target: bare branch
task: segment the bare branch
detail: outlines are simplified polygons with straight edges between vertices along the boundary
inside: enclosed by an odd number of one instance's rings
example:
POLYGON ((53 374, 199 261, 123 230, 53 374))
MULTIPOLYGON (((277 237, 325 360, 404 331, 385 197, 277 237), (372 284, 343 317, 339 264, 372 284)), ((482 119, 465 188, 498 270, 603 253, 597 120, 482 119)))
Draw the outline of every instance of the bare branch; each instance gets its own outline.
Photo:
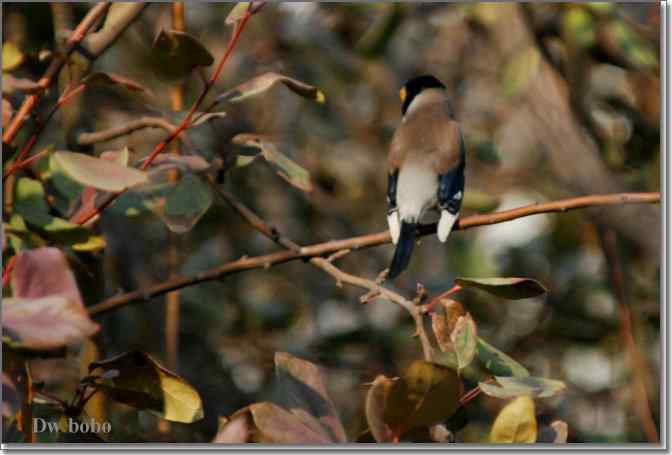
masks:
POLYGON ((129 122, 125 124, 107 129, 89 133, 81 133, 78 137, 78 145, 90 145, 115 139, 122 136, 127 135, 144 128, 161 128, 171 133, 175 131, 176 127, 166 120, 160 117, 143 117, 129 122))
MULTIPOLYGON (((112 297, 88 308, 91 315, 95 315, 107 312, 135 301, 147 300, 174 290, 249 270, 263 268, 299 259, 319 257, 345 249, 362 249, 385 244, 391 241, 388 230, 382 232, 302 247, 297 251, 288 250, 251 258, 246 257, 188 276, 174 278, 165 282, 112 297)), ((592 206, 637 203, 660 203, 660 193, 619 193, 607 195, 594 195, 562 200, 541 204, 535 204, 514 209, 485 215, 475 215, 462 218, 457 223, 457 229, 462 230, 478 226, 494 224, 541 213, 560 212, 592 206)), ((436 225, 422 226, 418 235, 428 235, 436 231, 436 225)))

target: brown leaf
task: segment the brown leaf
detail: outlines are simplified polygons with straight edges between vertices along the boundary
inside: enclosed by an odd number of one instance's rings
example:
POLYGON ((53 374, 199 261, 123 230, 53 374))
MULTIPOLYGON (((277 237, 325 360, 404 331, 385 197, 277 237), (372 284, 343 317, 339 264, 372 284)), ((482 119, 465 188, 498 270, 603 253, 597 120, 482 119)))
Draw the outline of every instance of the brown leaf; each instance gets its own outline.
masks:
POLYGON ((545 294, 548 290, 539 282, 533 279, 527 278, 508 277, 506 278, 456 278, 455 283, 463 287, 468 287, 480 289, 499 297, 514 300, 534 297, 545 294))
POLYGON ((184 32, 172 30, 161 30, 153 42, 151 55, 153 64, 153 69, 157 75, 169 81, 180 79, 188 75, 195 67, 202 66, 209 66, 214 62, 214 58, 205 46, 196 38, 184 32))
POLYGON ((377 442, 392 442, 394 439, 394 434, 392 430, 385 421, 384 415, 387 399, 394 383, 392 379, 379 375, 373 382, 366 396, 365 412, 370 431, 377 442))
POLYGON ((235 413, 230 419, 220 418, 220 421, 217 433, 212 443, 239 444, 251 442, 251 439, 253 430, 250 411, 247 408, 235 413))
POLYGON ((325 434, 315 430, 315 426, 320 424, 313 425, 307 424, 305 420, 275 404, 268 402, 262 402, 250 405, 249 408, 254 420, 255 425, 259 431, 259 442, 282 444, 325 444, 335 442, 325 434))
POLYGON ((317 88, 293 78, 273 72, 269 72, 256 77, 224 93, 216 98, 216 102, 228 102, 235 103, 251 97, 257 96, 269 90, 279 83, 283 85, 296 94, 306 98, 311 99, 319 103, 324 103, 326 98, 323 92, 317 88))
POLYGON ((282 404, 299 417, 308 417, 304 423, 311 424, 317 419, 321 426, 315 430, 322 432, 331 442, 346 442, 346 435, 335 407, 328 394, 326 387, 326 378, 321 368, 310 362, 295 357, 287 353, 279 352, 275 356, 275 373, 283 400, 282 404))
POLYGON ((454 329, 458 318, 466 314, 466 311, 460 303, 451 299, 442 299, 432 304, 433 312, 431 313, 432 327, 440 349, 445 352, 454 352, 454 347, 450 337, 454 329))
POLYGON ((429 362, 417 360, 412 363, 401 378, 394 383, 389 394, 385 411, 384 419, 397 434, 412 428, 430 425, 453 415, 459 406, 459 400, 462 390, 462 385, 456 373, 453 369, 429 362))

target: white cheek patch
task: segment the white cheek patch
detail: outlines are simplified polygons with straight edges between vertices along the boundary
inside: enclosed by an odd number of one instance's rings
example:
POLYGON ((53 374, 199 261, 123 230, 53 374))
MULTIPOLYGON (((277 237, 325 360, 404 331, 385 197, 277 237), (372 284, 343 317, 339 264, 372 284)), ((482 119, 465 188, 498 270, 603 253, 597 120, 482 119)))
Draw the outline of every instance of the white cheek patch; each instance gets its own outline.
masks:
POLYGON ((437 231, 437 235, 439 239, 442 243, 446 241, 451 231, 458 216, 457 214, 451 214, 446 210, 442 210, 440 219, 438 223, 437 231))
POLYGON ((387 219, 389 229, 393 244, 397 244, 399 238, 400 232, 400 223, 399 214, 398 210, 394 210, 394 211, 388 214, 387 219))

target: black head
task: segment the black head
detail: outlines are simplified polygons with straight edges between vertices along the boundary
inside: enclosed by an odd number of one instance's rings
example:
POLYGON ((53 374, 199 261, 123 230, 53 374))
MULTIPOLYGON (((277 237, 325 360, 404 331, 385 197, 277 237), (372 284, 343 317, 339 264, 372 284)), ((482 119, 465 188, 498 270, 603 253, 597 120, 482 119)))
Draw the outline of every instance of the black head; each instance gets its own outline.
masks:
POLYGON ((424 90, 432 88, 446 89, 445 85, 441 83, 438 79, 430 75, 423 75, 410 79, 405 83, 400 91, 400 96, 402 103, 402 115, 404 115, 414 98, 424 90))

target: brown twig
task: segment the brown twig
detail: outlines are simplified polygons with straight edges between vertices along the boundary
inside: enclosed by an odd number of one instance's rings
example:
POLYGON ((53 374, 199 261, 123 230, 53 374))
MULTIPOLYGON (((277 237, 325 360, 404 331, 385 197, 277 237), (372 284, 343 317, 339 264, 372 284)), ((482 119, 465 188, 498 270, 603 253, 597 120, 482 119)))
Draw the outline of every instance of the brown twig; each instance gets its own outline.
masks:
MULTIPOLYGON (((391 239, 388 231, 301 247, 297 252, 288 250, 251 258, 246 257, 188 276, 175 278, 165 282, 112 297, 88 308, 92 315, 104 313, 138 300, 147 300, 174 290, 204 282, 222 278, 226 276, 252 269, 265 268, 290 261, 323 256, 344 249, 357 250, 390 243, 391 239)), ((459 219, 455 229, 463 230, 479 226, 494 224, 541 213, 558 212, 593 206, 629 203, 659 203, 661 193, 618 193, 609 195, 596 195, 555 201, 543 204, 537 204, 485 215, 473 215, 459 219)), ((423 226, 418 230, 421 237, 435 232, 436 224, 423 226)))
POLYGON ((633 377, 632 388, 633 393, 632 400, 634 410, 642 424, 644 432, 649 442, 659 442, 658 430, 654 421, 647 394, 645 376, 648 369, 646 362, 634 338, 633 331, 632 314, 628 302, 624 276, 616 236, 613 230, 607 229, 599 229, 602 246, 607 262, 609 273, 609 278, 613 288, 615 296, 619 303, 619 311, 621 322, 620 327, 621 337, 625 344, 628 355, 633 377))
POLYGON ((3 135, 3 143, 10 144, 26 121, 46 90, 52 85, 56 77, 68 59, 70 55, 82 41, 93 26, 105 13, 110 6, 110 2, 101 2, 92 7, 91 9, 71 34, 66 43, 63 53, 56 55, 38 83, 42 90, 28 96, 18 111, 11 120, 10 124, 3 135))
POLYGON ((161 128, 171 133, 175 131, 176 127, 165 119, 160 117, 154 117, 146 116, 129 122, 125 124, 98 131, 87 133, 80 133, 77 140, 79 145, 91 145, 102 142, 110 141, 122 136, 131 134, 136 131, 146 128, 161 128))

